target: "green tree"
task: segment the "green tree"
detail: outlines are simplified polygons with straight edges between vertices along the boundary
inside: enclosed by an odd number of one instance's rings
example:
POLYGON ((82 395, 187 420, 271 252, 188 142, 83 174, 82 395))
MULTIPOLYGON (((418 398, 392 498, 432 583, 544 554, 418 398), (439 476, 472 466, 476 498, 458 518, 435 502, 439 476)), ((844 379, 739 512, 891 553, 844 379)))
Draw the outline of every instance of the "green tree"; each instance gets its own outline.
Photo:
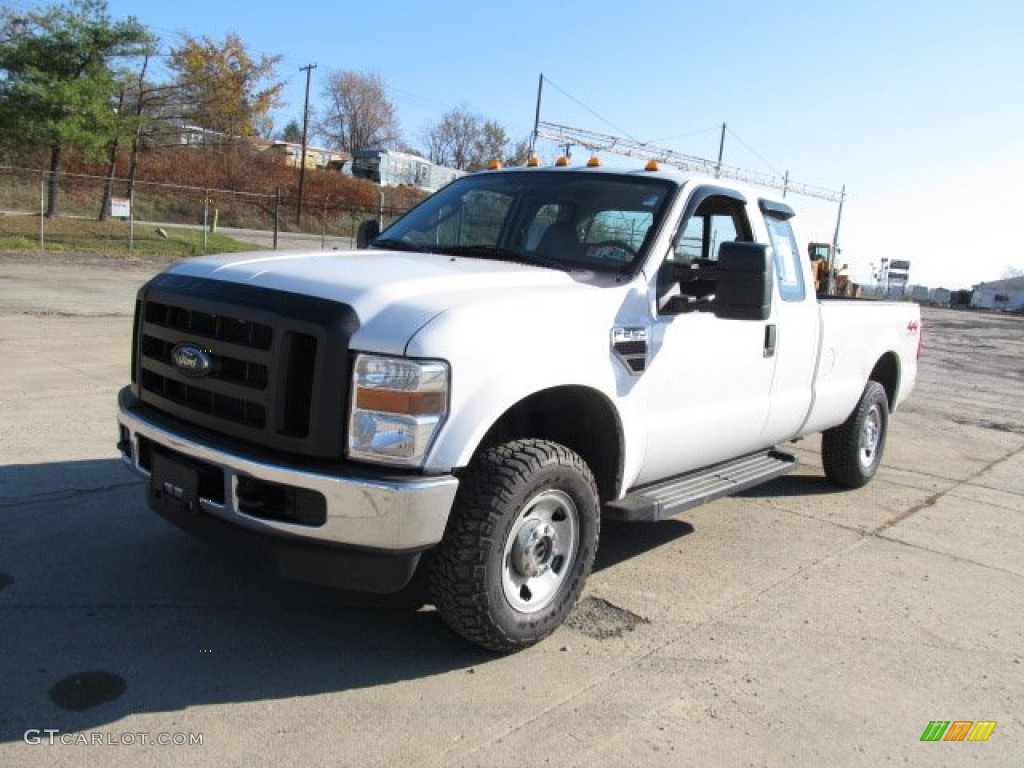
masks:
POLYGON ((169 65, 175 73, 181 118, 204 129, 221 133, 229 140, 239 137, 270 134, 270 111, 279 106, 283 82, 277 79, 277 68, 282 56, 262 56, 257 60, 250 55, 241 39, 231 32, 222 43, 205 36, 199 38, 185 36, 180 46, 172 50, 169 65))
POLYGON ((480 132, 476 147, 477 156, 476 161, 477 169, 485 167, 491 160, 505 161, 510 141, 504 127, 494 120, 484 120, 481 125, 480 132))
POLYGON ((153 39, 134 17, 115 22, 110 19, 105 0, 71 0, 67 4, 29 12, 0 8, 0 138, 10 150, 23 155, 45 148, 50 154, 46 216, 58 214, 58 177, 64 155, 70 147, 93 153, 101 150, 120 132, 129 129, 116 109, 121 92, 116 70, 123 57, 139 55, 153 39))
POLYGON ((300 122, 294 118, 289 121, 279 133, 278 138, 284 141, 294 143, 300 143, 302 140, 302 126, 300 122))

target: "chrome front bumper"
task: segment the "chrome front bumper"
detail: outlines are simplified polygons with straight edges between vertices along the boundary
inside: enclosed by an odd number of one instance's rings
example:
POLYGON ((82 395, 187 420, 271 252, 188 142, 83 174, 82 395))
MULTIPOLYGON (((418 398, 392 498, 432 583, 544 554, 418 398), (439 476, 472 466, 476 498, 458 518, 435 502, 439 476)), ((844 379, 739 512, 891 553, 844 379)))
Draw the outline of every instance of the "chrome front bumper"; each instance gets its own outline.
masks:
POLYGON ((221 471, 224 479, 223 504, 206 498, 199 499, 202 512, 255 533, 305 542, 386 552, 410 552, 426 550, 441 540, 459 482, 454 476, 377 478, 342 473, 335 475, 251 459, 175 434, 145 415, 128 387, 119 392, 118 419, 121 427, 123 460, 138 473, 148 479, 151 473, 140 464, 139 437, 144 437, 154 446, 180 454, 221 471), (238 492, 239 478, 250 478, 320 493, 326 499, 326 519, 322 525, 314 526, 256 517, 241 511, 238 492))

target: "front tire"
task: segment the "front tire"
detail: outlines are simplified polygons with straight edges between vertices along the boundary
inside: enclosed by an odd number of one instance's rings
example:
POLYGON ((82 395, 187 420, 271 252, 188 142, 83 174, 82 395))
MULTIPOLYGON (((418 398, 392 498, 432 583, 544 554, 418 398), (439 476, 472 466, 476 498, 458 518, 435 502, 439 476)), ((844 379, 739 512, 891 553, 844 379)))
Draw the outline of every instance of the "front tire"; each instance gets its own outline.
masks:
POLYGON ((855 409, 843 425, 824 431, 822 439, 822 461, 827 478, 837 485, 847 488, 860 488, 867 484, 876 473, 881 463, 887 432, 889 409, 885 389, 877 382, 869 380, 855 409))
POLYGON ((429 579, 431 595, 442 618, 454 631, 476 644, 499 653, 519 650, 542 640, 557 628, 579 598, 594 561, 599 534, 600 517, 598 492, 591 471, 577 454, 558 443, 533 439, 513 441, 483 451, 463 474, 445 535, 432 558, 429 579))

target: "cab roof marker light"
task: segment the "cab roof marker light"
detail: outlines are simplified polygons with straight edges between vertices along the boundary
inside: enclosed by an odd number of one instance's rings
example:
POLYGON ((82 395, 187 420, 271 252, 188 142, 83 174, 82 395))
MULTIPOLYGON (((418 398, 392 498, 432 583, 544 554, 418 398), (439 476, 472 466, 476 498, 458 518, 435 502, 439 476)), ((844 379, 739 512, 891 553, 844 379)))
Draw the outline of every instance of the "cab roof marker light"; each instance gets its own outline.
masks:
POLYGON ((531 155, 528 159, 526 163, 527 167, 538 167, 540 164, 539 156, 535 155, 531 155))
POLYGON ((558 158, 555 163, 555 167, 564 167, 568 166, 570 161, 568 157, 563 155, 558 158))
POLYGON ((502 164, 500 160, 496 158, 489 160, 487 167, 488 170, 496 170, 502 168, 502 164))
POLYGON ((644 170, 650 172, 654 172, 660 170, 658 160, 652 159, 647 162, 644 170))
POLYGON ((587 163, 587 167, 601 167, 601 160, 596 154, 589 159, 587 163))

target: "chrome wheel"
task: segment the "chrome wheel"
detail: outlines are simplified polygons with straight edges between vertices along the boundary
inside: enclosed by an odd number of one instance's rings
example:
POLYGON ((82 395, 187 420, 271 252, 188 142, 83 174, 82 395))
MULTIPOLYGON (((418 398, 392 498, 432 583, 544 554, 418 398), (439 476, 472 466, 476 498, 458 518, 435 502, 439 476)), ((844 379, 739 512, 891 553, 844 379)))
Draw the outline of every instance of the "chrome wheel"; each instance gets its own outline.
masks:
POLYGON ((876 456, 883 432, 883 417, 879 405, 875 403, 865 416, 859 438, 859 445, 858 456, 861 466, 866 469, 872 466, 876 460, 876 456))
POLYGON ((560 490, 546 490, 533 497, 525 506, 512 526, 505 544, 502 571, 502 585, 504 596, 512 608, 523 613, 534 613, 547 607, 558 594, 569 573, 578 548, 579 530, 579 515, 576 505, 570 496, 560 490))

